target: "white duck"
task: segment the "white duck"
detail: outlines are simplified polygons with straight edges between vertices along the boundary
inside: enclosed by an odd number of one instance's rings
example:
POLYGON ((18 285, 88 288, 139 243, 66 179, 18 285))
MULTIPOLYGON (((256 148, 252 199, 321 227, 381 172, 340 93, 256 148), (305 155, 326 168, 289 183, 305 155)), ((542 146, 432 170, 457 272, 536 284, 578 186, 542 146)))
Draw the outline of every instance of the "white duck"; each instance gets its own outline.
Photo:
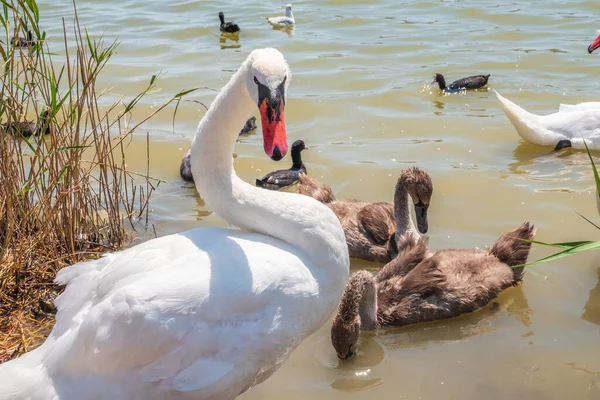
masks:
POLYGON ((196 229, 155 239, 94 261, 79 263, 58 272, 57 281, 68 286, 57 300, 56 324, 45 343, 35 350, 0 366, 0 399, 59 400, 80 399, 232 399, 252 386, 262 382, 278 369, 303 339, 324 324, 337 307, 349 273, 349 259, 344 233, 336 216, 328 207, 309 197, 297 194, 264 190, 243 182, 233 171, 232 153, 239 130, 253 109, 258 106, 262 120, 265 153, 275 160, 281 159, 287 151, 284 108, 290 72, 282 54, 274 49, 254 50, 217 97, 200 123, 192 145, 192 165, 197 189, 211 208, 227 221, 245 230, 212 227, 196 229))
POLYGON ((268 22, 272 25, 282 27, 289 27, 295 25, 294 17, 292 11, 292 5, 288 3, 285 7, 285 16, 282 16, 267 18, 268 22))
POLYGON ((585 148, 583 141, 585 140, 590 149, 600 149, 600 102, 581 103, 576 105, 565 105, 561 104, 558 112, 549 115, 541 116, 530 113, 496 92, 497 96, 501 103, 502 108, 519 135, 525 140, 530 143, 543 146, 554 146, 556 151, 566 147, 581 149, 585 148))

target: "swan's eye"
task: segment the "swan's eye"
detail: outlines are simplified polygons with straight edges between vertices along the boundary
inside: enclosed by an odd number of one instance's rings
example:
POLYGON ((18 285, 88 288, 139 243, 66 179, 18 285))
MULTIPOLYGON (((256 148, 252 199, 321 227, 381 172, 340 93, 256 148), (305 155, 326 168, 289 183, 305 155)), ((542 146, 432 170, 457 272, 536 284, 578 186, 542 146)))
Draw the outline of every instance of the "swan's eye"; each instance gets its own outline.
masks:
POLYGON ((257 78, 254 76, 254 81, 257 85, 261 85, 260 84, 257 78))

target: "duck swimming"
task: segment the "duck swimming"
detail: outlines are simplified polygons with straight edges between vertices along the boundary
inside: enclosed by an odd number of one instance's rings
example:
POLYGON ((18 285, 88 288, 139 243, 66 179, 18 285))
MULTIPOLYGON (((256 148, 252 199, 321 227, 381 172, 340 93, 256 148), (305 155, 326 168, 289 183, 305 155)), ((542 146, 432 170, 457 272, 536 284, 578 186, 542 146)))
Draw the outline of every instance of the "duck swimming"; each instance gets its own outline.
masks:
MULTIPOLYGON (((189 182, 194 182, 191 167, 191 146, 186 152, 182 160, 180 167, 180 176, 184 181, 189 182)), ((256 117, 253 116, 247 120, 244 126, 240 131, 239 135, 248 134, 253 131, 257 129, 256 121, 256 117)))
POLYGON ((307 172, 306 168, 301 158, 301 151, 308 149, 303 140, 296 140, 293 144, 291 150, 291 155, 293 163, 292 168, 285 170, 277 170, 266 175, 260 179, 256 179, 256 186, 272 190, 277 190, 291 185, 298 181, 300 174, 306 174, 307 172))
POLYGON ((442 90, 445 92, 454 92, 466 90, 472 90, 480 88, 487 85, 490 74, 486 75, 477 75, 464 78, 455 81, 447 85, 444 77, 442 74, 436 73, 433 78, 432 84, 437 82, 440 90, 442 90))
POLYGON ((219 15, 220 25, 220 31, 224 32, 231 33, 239 32, 240 30, 239 26, 232 21, 228 22, 224 22, 224 16, 223 12, 219 12, 218 17, 219 15))
POLYGON ((600 102, 589 102, 572 105, 561 104, 558 112, 542 116, 530 113, 511 101, 503 97, 496 90, 496 95, 505 114, 521 138, 532 144, 543 146, 553 146, 556 151, 570 146, 577 149, 585 149, 584 139, 590 149, 600 150, 600 102))
POLYGON ((11 38, 10 42, 13 47, 31 47, 35 45, 35 41, 33 39, 33 35, 30 29, 27 33, 27 38, 17 37, 16 36, 11 38))
POLYGON ((36 136, 45 135, 50 133, 50 120, 51 118, 49 109, 45 109, 40 115, 37 123, 30 121, 23 121, 4 123, 0 125, 0 130, 16 137, 21 137, 28 138, 32 136, 36 136))
POLYGON ((360 330, 370 330, 389 325, 399 326, 454 317, 474 311, 486 305, 502 291, 519 283, 522 279, 525 264, 532 244, 525 240, 532 240, 535 234, 533 225, 526 222, 519 228, 503 235, 486 251, 471 249, 441 250, 429 255, 427 236, 422 237, 416 241, 409 234, 400 239, 406 241, 404 248, 395 259, 386 265, 374 276, 368 271, 356 271, 349 280, 332 324, 331 335, 332 343, 340 359, 346 359, 355 354, 360 330))
POLYGON ((305 175, 300 175, 299 193, 312 197, 327 205, 339 218, 345 233, 350 256, 356 258, 383 263, 389 262, 396 257, 398 250, 397 244, 400 237, 408 232, 412 237, 417 238, 428 231, 428 224, 427 213, 433 191, 433 186, 430 175, 415 166, 402 171, 395 188, 393 204, 388 202, 381 202, 371 203, 358 200, 337 200, 330 187, 319 182, 305 175), (414 208, 416 216, 418 229, 414 225, 410 211, 411 203, 414 208))

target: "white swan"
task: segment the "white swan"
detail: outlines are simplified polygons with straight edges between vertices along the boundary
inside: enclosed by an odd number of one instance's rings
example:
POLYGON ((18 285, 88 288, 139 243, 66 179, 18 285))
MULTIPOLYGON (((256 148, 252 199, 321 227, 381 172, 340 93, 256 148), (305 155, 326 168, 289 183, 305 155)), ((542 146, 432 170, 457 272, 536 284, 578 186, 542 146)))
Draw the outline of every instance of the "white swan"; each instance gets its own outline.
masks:
POLYGON ((289 26, 293 26, 295 23, 294 17, 292 11, 292 5, 288 3, 285 7, 285 16, 282 16, 267 18, 268 21, 271 25, 283 27, 289 26))
POLYGON ((256 188, 242 181, 233 170, 232 153, 239 129, 258 104, 262 120, 265 151, 271 158, 281 159, 287 150, 284 114, 286 90, 290 80, 290 71, 281 53, 274 49, 254 50, 218 96, 200 123, 192 145, 192 164, 196 186, 208 205, 227 221, 247 231, 212 227, 196 229, 155 239, 94 261, 79 263, 58 272, 57 281, 68 285, 57 301, 56 324, 49 337, 38 349, 0 366, 0 399, 58 400, 115 399, 232 399, 250 387, 263 381, 278 369, 302 340, 325 323, 336 308, 348 277, 349 259, 344 233, 336 216, 326 206, 307 196, 256 188))
POLYGON ((544 116, 540 116, 530 113, 509 100, 503 97, 496 91, 496 96, 500 100, 502 108, 519 135, 525 140, 530 143, 543 146, 554 146, 556 150, 566 147, 581 149, 585 148, 583 141, 584 139, 590 149, 600 149, 600 102, 581 103, 576 105, 561 105, 558 112, 544 116))

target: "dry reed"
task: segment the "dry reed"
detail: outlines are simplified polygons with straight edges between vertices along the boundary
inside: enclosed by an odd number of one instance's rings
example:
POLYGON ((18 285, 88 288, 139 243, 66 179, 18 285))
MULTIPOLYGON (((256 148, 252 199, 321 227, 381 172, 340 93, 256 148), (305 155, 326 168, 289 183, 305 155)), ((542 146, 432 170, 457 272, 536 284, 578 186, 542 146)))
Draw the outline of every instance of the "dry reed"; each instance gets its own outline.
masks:
POLYGON ((126 103, 122 98, 111 105, 100 107, 99 101, 104 93, 96 87, 96 81, 117 47, 117 42, 106 45, 102 39, 93 39, 79 24, 74 2, 75 17, 71 26, 62 18, 63 38, 53 38, 53 54, 40 24, 40 14, 35 0, 1 0, 0 18, 7 40, 0 41, 1 75, 0 119, 5 123, 0 130, 0 363, 29 350, 42 340, 53 324, 53 300, 60 289, 52 283, 57 270, 78 261, 97 257, 104 251, 122 248, 131 237, 131 229, 137 219, 147 220, 148 199, 158 183, 146 174, 135 174, 127 169, 125 153, 127 141, 134 130, 173 101, 179 102, 190 90, 180 92, 150 114, 133 124, 130 119, 131 111, 156 84, 156 75, 151 78, 147 89, 126 103), (48 134, 24 138, 19 129, 11 135, 7 131, 7 127, 32 115, 38 116, 45 110, 49 111, 49 120, 37 117, 38 131, 50 130, 48 134), (27 31, 32 31, 32 41, 25 47, 12 47, 10 37, 16 35, 27 38, 27 31))

